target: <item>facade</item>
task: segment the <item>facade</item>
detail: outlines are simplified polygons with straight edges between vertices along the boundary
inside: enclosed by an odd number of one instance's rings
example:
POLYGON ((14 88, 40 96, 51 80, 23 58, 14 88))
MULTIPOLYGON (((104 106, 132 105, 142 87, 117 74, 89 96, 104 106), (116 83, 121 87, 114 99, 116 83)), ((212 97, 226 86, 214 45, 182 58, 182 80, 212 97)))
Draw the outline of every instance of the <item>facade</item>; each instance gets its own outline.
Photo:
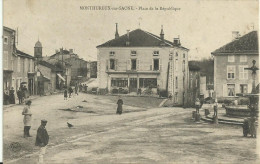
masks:
POLYGON ((215 98, 214 97, 214 86, 212 82, 211 84, 209 80, 208 82, 206 76, 202 76, 201 74, 200 79, 200 94, 203 94, 204 96, 204 98, 211 97, 215 98))
MULTIPOLYGON (((258 38, 258 31, 253 31, 241 37, 235 37, 233 41, 214 51, 212 54, 214 57, 214 89, 217 98, 222 97, 227 97, 232 98, 240 94, 251 93, 252 87, 252 82, 253 82, 251 74, 253 72, 243 69, 248 68, 252 66, 252 61, 255 60, 256 62, 256 66, 259 67, 259 61, 258 38)), ((259 82, 259 74, 257 71, 256 80, 256 84, 260 83, 259 82)))
POLYGON ((65 61, 71 65, 71 80, 74 85, 77 82, 81 82, 82 80, 82 82, 87 80, 87 78, 89 78, 88 74, 89 70, 88 66, 88 62, 84 60, 74 56, 69 58, 68 58, 63 61, 65 61))
POLYGON ((4 69, 3 76, 3 84, 4 90, 9 90, 12 86, 16 92, 22 84, 26 86, 28 90, 29 95, 31 95, 35 94, 36 90, 35 81, 35 74, 34 57, 17 49, 15 45, 15 30, 13 30, 7 27, 4 27, 3 34, 3 40, 4 38, 3 45, 3 71, 4 69))
POLYGON ((181 46, 179 38, 175 38, 173 43, 164 39, 164 34, 163 29, 161 30, 160 37, 140 29, 137 29, 126 34, 122 36, 117 35, 118 33, 116 28, 116 33, 115 38, 101 45, 97 46, 98 51, 97 60, 97 76, 99 83, 99 89, 106 89, 112 93, 114 89, 126 91, 128 93, 137 93, 138 88, 140 88, 144 94, 148 88, 151 88, 153 93, 157 95, 157 87, 162 92, 166 93, 166 96, 172 95, 176 104, 183 104, 186 90, 188 83, 188 49, 181 46))
POLYGON ((187 106, 185 107, 194 107, 195 105, 195 100, 198 98, 200 98, 200 68, 198 66, 192 65, 189 64, 189 86, 187 90, 187 106))
POLYGON ((97 78, 97 61, 93 61, 89 62, 89 77, 92 78, 97 78))
POLYGON ((12 85, 12 78, 14 70, 14 59, 16 56, 14 55, 15 47, 15 30, 11 29, 7 27, 4 27, 3 30, 3 60, 2 58, 3 64, 3 87, 4 91, 9 91, 12 85))

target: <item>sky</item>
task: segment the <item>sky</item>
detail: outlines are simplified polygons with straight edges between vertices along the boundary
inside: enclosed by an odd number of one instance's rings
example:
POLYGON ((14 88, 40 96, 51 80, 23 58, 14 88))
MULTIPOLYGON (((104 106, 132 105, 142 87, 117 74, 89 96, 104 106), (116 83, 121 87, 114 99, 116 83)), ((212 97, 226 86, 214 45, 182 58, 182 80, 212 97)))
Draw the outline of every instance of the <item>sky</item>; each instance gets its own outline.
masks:
POLYGON ((134 30, 140 28, 156 35, 160 34, 161 25, 163 25, 165 35, 165 39, 172 41, 175 38, 179 36, 183 47, 190 49, 189 56, 193 59, 206 58, 211 56, 211 52, 231 41, 232 41, 232 31, 238 31, 243 35, 253 30, 258 29, 258 10, 259 5, 257 0, 230 1, 202 1, 198 0, 190 1, 187 0, 183 1, 163 0, 159 2, 152 0, 139 0, 134 1, 116 0, 110 1, 98 0, 94 1, 88 0, 4 0, 3 3, 3 25, 14 29, 18 29, 18 49, 32 55, 34 50, 34 45, 39 39, 43 46, 43 56, 49 56, 54 54, 56 49, 64 48, 71 49, 82 58, 86 60, 96 60, 97 56, 97 46, 109 40, 114 38, 115 30, 115 23, 118 23, 119 35, 125 34, 127 30, 134 30), (112 7, 129 6, 133 6, 135 10, 131 11, 93 10, 80 10, 80 6, 108 6, 112 7), (161 10, 139 10, 138 7, 148 8, 173 7, 181 9, 176 11, 172 10, 165 11, 161 10))

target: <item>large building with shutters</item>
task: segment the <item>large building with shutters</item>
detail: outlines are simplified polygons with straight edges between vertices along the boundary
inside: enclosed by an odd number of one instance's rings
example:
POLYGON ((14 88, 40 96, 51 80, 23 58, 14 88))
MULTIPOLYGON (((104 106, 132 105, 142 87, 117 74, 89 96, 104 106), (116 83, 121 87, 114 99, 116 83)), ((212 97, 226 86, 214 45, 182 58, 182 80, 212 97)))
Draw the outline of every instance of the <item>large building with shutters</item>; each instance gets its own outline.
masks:
POLYGON ((107 89, 110 93, 115 89, 122 90, 126 93, 137 93, 139 87, 143 93, 149 88, 152 88, 152 93, 157 94, 157 88, 159 88, 160 92, 173 96, 175 103, 181 105, 184 103, 184 99, 188 83, 188 49, 180 45, 180 38, 174 38, 173 42, 164 39, 164 32, 162 27, 160 37, 140 29, 137 29, 132 31, 128 31, 125 35, 119 36, 118 32, 116 27, 115 38, 106 42, 106 43, 97 46, 98 51, 97 58, 97 76, 99 83, 99 89, 107 89))
MULTIPOLYGON (((252 78, 251 73, 253 72, 243 69, 253 66, 252 61, 254 60, 256 61, 256 65, 259 69, 259 61, 258 38, 258 31, 253 31, 241 37, 237 32, 233 32, 233 41, 221 47, 213 52, 211 53, 214 57, 214 90, 217 97, 218 98, 222 97, 227 98, 231 98, 231 99, 235 97, 239 94, 243 94, 250 93, 252 89, 252 78)), ((259 74, 257 70, 256 83, 257 85, 259 82, 259 74)))

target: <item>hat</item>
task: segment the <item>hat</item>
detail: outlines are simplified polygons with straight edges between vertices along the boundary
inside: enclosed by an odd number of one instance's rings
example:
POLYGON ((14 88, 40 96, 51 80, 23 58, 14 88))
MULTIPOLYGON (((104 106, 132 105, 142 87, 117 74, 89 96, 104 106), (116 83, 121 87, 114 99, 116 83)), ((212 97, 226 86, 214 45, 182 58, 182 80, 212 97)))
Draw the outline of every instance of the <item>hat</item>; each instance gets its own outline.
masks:
POLYGON ((43 123, 47 123, 47 120, 43 119, 40 121, 43 123))

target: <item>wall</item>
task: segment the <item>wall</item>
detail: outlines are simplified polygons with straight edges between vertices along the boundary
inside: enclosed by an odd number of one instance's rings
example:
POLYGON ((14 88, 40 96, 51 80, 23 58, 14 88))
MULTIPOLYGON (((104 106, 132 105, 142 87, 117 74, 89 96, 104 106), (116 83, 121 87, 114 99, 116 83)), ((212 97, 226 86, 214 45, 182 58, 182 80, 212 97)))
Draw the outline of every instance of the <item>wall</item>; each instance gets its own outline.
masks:
MULTIPOLYGON (((256 60, 256 65, 259 69, 259 59, 258 55, 247 55, 247 62, 240 62, 240 55, 235 54, 235 62, 228 62, 228 57, 227 55, 215 56, 214 59, 214 90, 216 91, 216 95, 218 98, 221 97, 228 97, 227 93, 227 89, 225 86, 228 84, 235 84, 235 94, 240 93, 240 84, 248 84, 248 92, 251 92, 252 88, 252 77, 251 75, 252 71, 248 71, 248 79, 244 79, 244 80, 239 79, 239 65, 246 65, 250 68, 253 64, 252 65, 252 60, 256 60), (235 79, 227 79, 227 65, 234 65, 235 67, 235 79)), ((257 71, 256 82, 256 86, 259 82, 259 71, 257 71)))

